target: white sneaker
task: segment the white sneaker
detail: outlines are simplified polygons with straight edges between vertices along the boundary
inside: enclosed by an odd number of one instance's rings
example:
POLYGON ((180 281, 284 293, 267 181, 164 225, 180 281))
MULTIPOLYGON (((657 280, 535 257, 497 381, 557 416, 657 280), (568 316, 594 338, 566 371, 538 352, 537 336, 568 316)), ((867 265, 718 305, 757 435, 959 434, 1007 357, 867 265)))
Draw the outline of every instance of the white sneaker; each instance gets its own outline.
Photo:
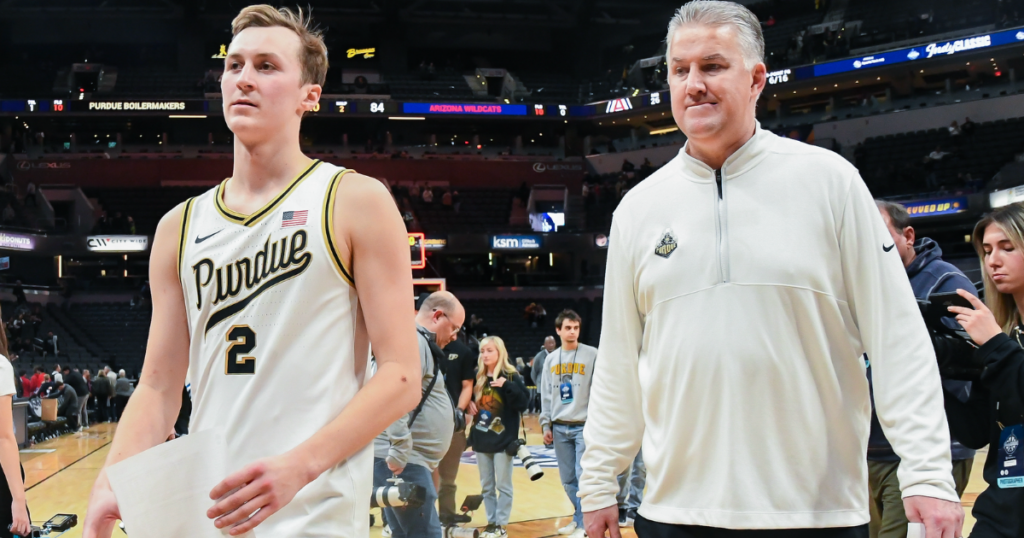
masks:
POLYGON ((383 528, 382 532, 382 536, 386 538, 392 536, 392 533, 390 528, 389 525, 385 525, 383 528))
POLYGON ((582 528, 577 528, 570 536, 570 538, 586 538, 587 536, 585 530, 582 528))
POLYGON ((577 529, 577 525, 574 520, 567 525, 561 528, 557 531, 559 535, 573 535, 577 529))

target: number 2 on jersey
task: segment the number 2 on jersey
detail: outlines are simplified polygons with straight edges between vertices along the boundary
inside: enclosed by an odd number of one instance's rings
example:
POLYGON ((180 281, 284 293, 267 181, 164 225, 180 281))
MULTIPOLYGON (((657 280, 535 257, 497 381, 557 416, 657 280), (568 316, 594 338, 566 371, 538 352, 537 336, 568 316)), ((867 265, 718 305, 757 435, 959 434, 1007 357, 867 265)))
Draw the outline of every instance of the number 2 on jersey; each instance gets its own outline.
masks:
POLYGON ((238 325, 230 328, 225 340, 232 343, 226 351, 226 367, 225 371, 227 375, 255 374, 255 357, 247 356, 257 346, 256 334, 248 325, 238 325))

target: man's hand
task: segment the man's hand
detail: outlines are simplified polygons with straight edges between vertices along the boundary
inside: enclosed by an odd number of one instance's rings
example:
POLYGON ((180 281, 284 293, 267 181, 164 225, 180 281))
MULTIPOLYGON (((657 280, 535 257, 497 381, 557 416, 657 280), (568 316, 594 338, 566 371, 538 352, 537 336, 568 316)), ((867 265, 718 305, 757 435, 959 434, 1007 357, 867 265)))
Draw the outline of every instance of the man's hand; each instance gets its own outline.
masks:
POLYGON ((604 538, 606 534, 612 538, 622 538, 618 524, 618 510, 617 506, 613 505, 593 512, 584 512, 584 527, 588 538, 604 538))
POLYGON ((553 443, 553 435, 551 430, 549 430, 544 432, 543 439, 545 445, 549 445, 553 443))
POLYGON ((923 523, 925 527, 925 538, 962 538, 962 530, 964 519, 964 514, 960 503, 922 496, 911 496, 903 499, 907 518, 909 522, 923 523))
POLYGON ((101 472, 95 483, 90 495, 88 507, 83 528, 83 538, 110 538, 116 522, 120 517, 119 508, 115 497, 106 476, 105 471, 101 472))
POLYGON ((389 457, 386 462, 389 469, 395 476, 400 475, 404 470, 404 466, 401 466, 393 462, 389 457))
POLYGON ((476 416, 478 413, 478 408, 474 401, 470 401, 466 411, 466 414, 470 416, 476 416))
POLYGON ((251 530, 290 502, 299 490, 309 482, 307 470, 286 453, 285 455, 262 459, 248 465, 225 479, 210 491, 210 498, 218 501, 207 513, 207 517, 215 520, 215 526, 220 529, 229 528, 232 536, 239 535, 251 530))

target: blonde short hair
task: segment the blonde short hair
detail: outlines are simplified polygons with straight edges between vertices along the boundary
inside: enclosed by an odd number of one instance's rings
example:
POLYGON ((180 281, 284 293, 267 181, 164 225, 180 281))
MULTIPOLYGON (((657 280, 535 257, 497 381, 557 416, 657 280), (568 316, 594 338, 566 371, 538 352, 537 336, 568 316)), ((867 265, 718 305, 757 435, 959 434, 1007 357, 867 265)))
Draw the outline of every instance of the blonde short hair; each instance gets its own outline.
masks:
POLYGON ((328 67, 328 55, 322 32, 317 27, 313 26, 311 17, 300 8, 296 12, 288 8, 278 9, 266 4, 249 6, 241 10, 232 22, 231 26, 233 36, 237 36, 243 30, 254 27, 284 27, 296 33, 301 43, 299 58, 302 69, 301 84, 313 83, 324 86, 328 67))

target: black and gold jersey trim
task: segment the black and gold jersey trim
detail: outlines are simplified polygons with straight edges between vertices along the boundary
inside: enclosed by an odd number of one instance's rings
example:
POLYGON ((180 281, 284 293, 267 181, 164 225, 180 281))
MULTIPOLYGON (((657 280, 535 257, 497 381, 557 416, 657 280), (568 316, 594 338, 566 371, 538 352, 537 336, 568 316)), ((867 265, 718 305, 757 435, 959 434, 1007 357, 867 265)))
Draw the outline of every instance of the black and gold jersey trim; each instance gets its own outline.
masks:
POLYGON ((346 173, 353 172, 353 170, 346 169, 339 172, 332 178, 327 192, 322 219, 323 232, 333 264, 344 280, 355 288, 354 278, 351 272, 347 269, 338 252, 333 230, 333 217, 338 186, 346 173))
POLYGON ((271 213, 297 188, 299 184, 316 170, 322 162, 317 159, 303 172, 292 181, 286 189, 260 209, 250 215, 243 214, 230 210, 223 202, 223 191, 229 178, 224 180, 217 188, 215 192, 215 206, 218 212, 223 217, 230 222, 250 227, 256 225, 266 216, 271 213))
POLYGON ((188 199, 185 203, 182 213, 179 234, 179 242, 177 256, 177 264, 179 279, 181 279, 181 273, 184 257, 185 248, 187 244, 187 240, 191 213, 193 204, 195 197, 188 199))

